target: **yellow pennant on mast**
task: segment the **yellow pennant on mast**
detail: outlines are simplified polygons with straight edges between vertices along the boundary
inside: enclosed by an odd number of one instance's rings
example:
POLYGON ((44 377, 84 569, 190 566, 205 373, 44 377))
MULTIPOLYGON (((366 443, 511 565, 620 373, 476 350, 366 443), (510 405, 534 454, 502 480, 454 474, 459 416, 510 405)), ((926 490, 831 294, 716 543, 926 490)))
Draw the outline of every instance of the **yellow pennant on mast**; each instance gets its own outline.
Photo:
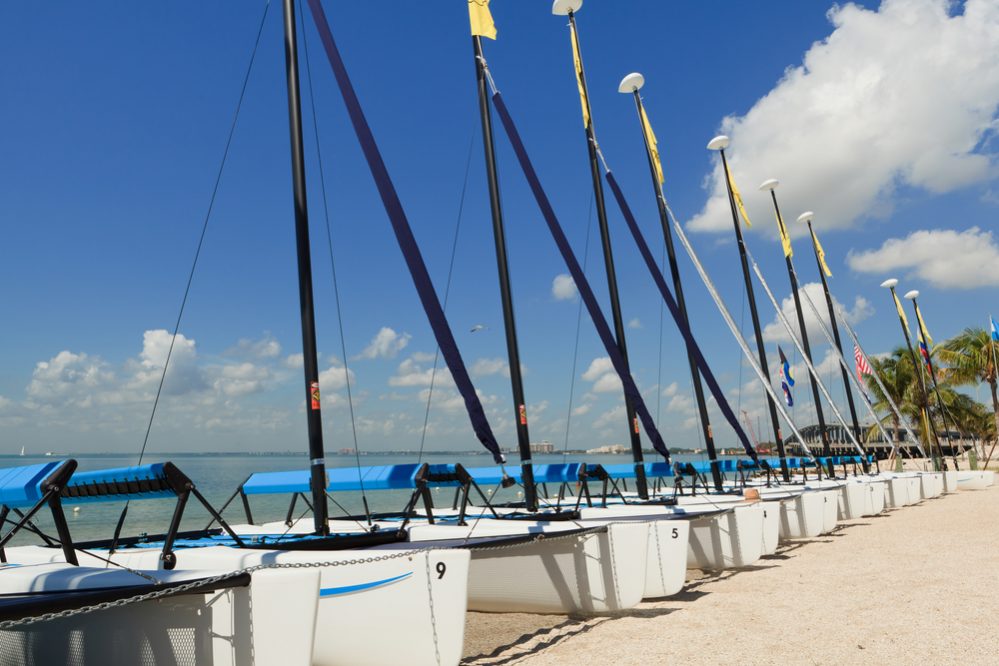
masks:
POLYGON ((901 303, 898 298, 897 294, 892 289, 892 296, 894 300, 897 310, 897 312, 906 330, 909 331, 910 329, 908 321, 901 303))
POLYGON ((471 32, 472 36, 480 36, 495 40, 497 36, 497 32, 489 7, 489 0, 468 0, 468 4, 471 32))
POLYGON ((822 269, 827 277, 832 277, 832 273, 826 262, 824 250, 816 234, 812 230, 811 234, 817 256, 822 269))
POLYGON ((660 185, 664 184, 664 175, 657 145, 657 140, 647 116, 643 104, 639 108, 641 121, 646 140, 647 145, 655 170, 657 179, 660 185))
POLYGON ((750 228, 752 225, 745 207, 740 193, 731 174, 726 165, 725 166, 726 176, 735 202, 737 206, 739 213, 743 220, 747 228, 750 228))
POLYGON ((931 337, 923 319, 917 303, 915 309, 920 329, 926 342, 931 347, 933 343, 932 337, 931 337))
POLYGON ((578 89, 584 123, 584 128, 590 128, 590 119, 589 106, 584 81, 583 67, 577 35, 574 23, 570 23, 570 33, 573 56, 578 89))
POLYGON ((783 250, 785 257, 793 257, 793 250, 791 242, 786 226, 779 212, 775 213, 778 226, 778 229, 783 250))

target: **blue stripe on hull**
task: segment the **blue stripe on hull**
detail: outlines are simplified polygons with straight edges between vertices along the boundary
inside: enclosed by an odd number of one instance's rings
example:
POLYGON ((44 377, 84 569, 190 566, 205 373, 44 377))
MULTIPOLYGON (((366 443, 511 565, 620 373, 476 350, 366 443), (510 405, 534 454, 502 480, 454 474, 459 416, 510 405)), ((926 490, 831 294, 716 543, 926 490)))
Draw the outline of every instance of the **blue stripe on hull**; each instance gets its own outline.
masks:
POLYGON ((407 573, 381 580, 353 585, 320 589, 320 597, 322 598, 347 594, 368 590, 389 585, 396 582, 406 579, 413 575, 411 571, 407 573))

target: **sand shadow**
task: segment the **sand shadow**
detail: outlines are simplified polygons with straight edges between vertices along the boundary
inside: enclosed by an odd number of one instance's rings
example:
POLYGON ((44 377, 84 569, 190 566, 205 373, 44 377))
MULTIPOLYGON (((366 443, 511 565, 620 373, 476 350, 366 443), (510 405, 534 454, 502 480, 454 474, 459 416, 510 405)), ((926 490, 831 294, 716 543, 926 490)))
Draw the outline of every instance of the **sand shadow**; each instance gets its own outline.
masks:
POLYGON ((519 661, 549 648, 568 638, 586 633, 594 627, 617 616, 608 616, 594 617, 570 617, 556 625, 540 628, 533 632, 523 634, 511 642, 498 646, 490 652, 464 657, 460 663, 464 665, 499 666, 519 661))
MULTIPOLYGON (((623 618, 653 619, 669 615, 683 609, 679 607, 667 607, 665 608, 634 608, 591 616, 571 616, 558 624, 540 628, 532 632, 526 633, 507 643, 498 646, 489 652, 464 657, 460 663, 466 666, 501 666, 515 663, 542 652, 569 638, 584 634, 600 624, 623 618)), ((657 600, 680 602, 698 598, 708 593, 684 592, 657 600)), ((646 599, 643 603, 657 601, 652 599, 646 599)))

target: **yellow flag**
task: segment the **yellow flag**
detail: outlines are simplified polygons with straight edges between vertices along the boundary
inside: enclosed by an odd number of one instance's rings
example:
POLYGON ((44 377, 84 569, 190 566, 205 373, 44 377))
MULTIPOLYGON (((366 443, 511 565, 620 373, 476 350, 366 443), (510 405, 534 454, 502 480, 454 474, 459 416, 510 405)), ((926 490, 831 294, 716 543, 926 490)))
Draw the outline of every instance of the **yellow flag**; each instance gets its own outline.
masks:
POLYGON ((784 257, 793 257, 793 250, 788 232, 785 224, 779 213, 776 213, 776 218, 781 242, 783 249, 784 257))
POLYGON ((657 179, 660 184, 664 184, 664 176, 657 145, 657 140, 646 114, 643 106, 639 106, 640 116, 647 144, 653 163, 657 179))
POLYGON ((892 291, 892 295, 897 309, 898 314, 906 330, 909 331, 910 329, 907 318, 904 312, 902 305, 894 291, 892 291))
POLYGON ((726 174, 730 188, 740 214, 747 227, 747 228, 752 226, 746 210, 740 193, 730 172, 725 165, 726 174))
POLYGON ((497 36, 497 31, 488 6, 490 0, 468 0, 468 6, 471 30, 471 35, 484 37, 495 40, 497 36))
POLYGON ((828 277, 832 277, 832 273, 826 262, 824 250, 819 241, 819 240, 813 230, 811 233, 817 256, 823 271, 828 277))
POLYGON ((915 307, 917 317, 921 332, 922 332, 928 345, 932 346, 933 342, 932 337, 931 337, 923 319, 920 311, 917 304, 915 307))
POLYGON ((577 35, 574 24, 570 23, 570 32, 572 49, 578 88, 580 99, 584 124, 584 128, 588 128, 590 124, 589 106, 584 83, 583 67, 580 52, 577 35))

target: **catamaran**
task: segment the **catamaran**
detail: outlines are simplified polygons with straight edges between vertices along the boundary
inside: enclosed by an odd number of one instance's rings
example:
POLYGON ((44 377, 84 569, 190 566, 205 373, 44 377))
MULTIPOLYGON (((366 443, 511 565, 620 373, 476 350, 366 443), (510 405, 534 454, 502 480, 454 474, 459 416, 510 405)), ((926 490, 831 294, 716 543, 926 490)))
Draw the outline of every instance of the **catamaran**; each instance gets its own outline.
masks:
POLYGON ((0 497, 2 518, 16 517, 10 530, 0 540, 0 659, 4 664, 85 663, 210 663, 222 666, 276 661, 303 666, 312 665, 317 608, 320 596, 319 568, 199 571, 170 571, 107 566, 99 560, 91 566, 79 566, 79 546, 73 542, 63 511, 64 491, 78 463, 72 459, 0 470, 0 497), (34 532, 62 554, 62 562, 30 564, 11 562, 4 547, 20 532, 34 532), (57 535, 42 533, 32 520, 47 505, 57 535))

